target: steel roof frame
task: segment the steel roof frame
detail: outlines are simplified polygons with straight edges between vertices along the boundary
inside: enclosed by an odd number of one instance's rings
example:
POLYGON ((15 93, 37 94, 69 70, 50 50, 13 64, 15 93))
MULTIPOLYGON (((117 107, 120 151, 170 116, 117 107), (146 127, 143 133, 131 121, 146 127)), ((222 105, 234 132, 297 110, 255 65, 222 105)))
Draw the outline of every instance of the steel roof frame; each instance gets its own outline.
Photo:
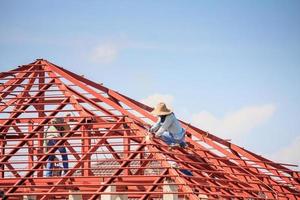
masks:
POLYGON ((209 199, 300 199, 300 181, 299 172, 290 169, 288 164, 274 162, 182 121, 182 125, 187 131, 186 139, 189 144, 190 148, 184 149, 179 148, 170 150, 166 144, 158 139, 151 141, 146 140, 148 121, 155 121, 156 117, 150 114, 151 108, 126 96, 67 70, 43 59, 39 59, 27 65, 23 65, 11 71, 0 73, 0 181, 0 190, 4 191, 5 195, 4 199, 18 199, 25 195, 36 195, 38 199, 68 199, 68 194, 82 194, 84 199, 94 200, 103 194, 127 194, 129 199, 161 199, 164 193, 163 188, 164 184, 178 185, 178 191, 170 192, 178 194, 179 198, 195 200, 201 198, 197 195, 205 195, 209 199), (65 175, 58 177, 45 177, 44 172, 50 155, 60 155, 57 151, 59 147, 66 147, 70 166, 65 175), (43 143, 45 139, 44 132, 48 129, 50 120, 58 116, 63 116, 71 127, 69 132, 63 131, 64 135, 57 139, 57 143, 47 149, 43 143), (117 192, 105 192, 110 185, 117 188, 117 192), (182 173, 182 169, 191 171, 193 177, 182 173), (173 168, 170 162, 176 162, 179 167, 173 168))

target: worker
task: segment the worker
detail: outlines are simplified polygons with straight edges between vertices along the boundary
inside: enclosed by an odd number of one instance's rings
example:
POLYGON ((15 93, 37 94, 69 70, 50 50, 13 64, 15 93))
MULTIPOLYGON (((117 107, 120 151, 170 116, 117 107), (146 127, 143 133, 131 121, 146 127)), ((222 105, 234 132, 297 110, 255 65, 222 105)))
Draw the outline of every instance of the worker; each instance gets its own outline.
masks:
MULTIPOLYGON (((53 146, 60 140, 56 138, 64 137, 63 136, 65 132, 70 130, 70 129, 69 125, 65 122, 63 117, 56 117, 58 118, 54 118, 51 122, 51 124, 45 134, 47 150, 48 150, 53 146)), ((66 150, 67 149, 63 146, 60 146, 58 149, 61 154, 63 163, 64 173, 66 173, 68 169, 68 156, 66 150)), ((47 170, 46 175, 47 177, 52 176, 52 172, 54 167, 54 163, 55 155, 49 155, 47 166, 47 170)))
POLYGON ((156 137, 160 138, 172 148, 173 147, 179 146, 183 148, 187 147, 187 145, 185 141, 185 131, 181 126, 179 122, 176 118, 174 113, 169 109, 167 108, 166 104, 161 102, 157 104, 157 105, 151 113, 157 116, 158 116, 158 121, 151 127, 149 131, 152 133, 154 133, 155 137, 156 137))

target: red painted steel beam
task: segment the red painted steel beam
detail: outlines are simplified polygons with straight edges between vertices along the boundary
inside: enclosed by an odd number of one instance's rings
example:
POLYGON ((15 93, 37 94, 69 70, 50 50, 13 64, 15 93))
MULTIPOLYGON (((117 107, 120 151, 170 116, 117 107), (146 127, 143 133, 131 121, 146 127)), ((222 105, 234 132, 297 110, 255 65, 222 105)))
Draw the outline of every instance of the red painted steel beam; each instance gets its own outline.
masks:
POLYGON ((50 72, 48 72, 49 76, 53 78, 56 85, 59 89, 63 91, 64 95, 69 98, 70 98, 70 102, 74 103, 72 104, 74 108, 74 109, 78 109, 81 116, 86 116, 84 117, 93 116, 94 114, 79 104, 79 103, 72 95, 72 94, 67 86, 60 81, 54 73, 50 72))
MULTIPOLYGON (((140 110, 138 109, 137 108, 137 103, 139 107, 143 107, 143 108, 148 110, 149 111, 152 109, 144 105, 137 102, 132 101, 131 99, 131 102, 129 98, 128 97, 127 100, 126 104, 132 106, 130 107, 135 107, 136 110, 140 110)), ((151 117, 150 117, 148 113, 146 112, 139 112, 142 114, 153 120, 155 119, 151 117)), ((117 95, 119 97, 120 99, 120 97, 124 99, 125 98, 127 97, 124 97, 123 95, 123 97, 119 95, 117 95)), ((114 96, 116 97, 116 95, 114 96)))
MULTIPOLYGON (((126 160, 125 158, 124 160, 120 166, 120 169, 117 170, 113 175, 113 176, 117 176, 121 174, 122 173, 124 169, 121 168, 128 166, 130 163, 129 159, 133 159, 134 158, 139 154, 135 153, 131 153, 126 160)), ((95 192, 97 193, 104 192, 108 185, 112 184, 116 177, 111 177, 109 180, 105 181, 103 186, 99 187, 99 189, 95 192)), ((94 194, 93 196, 88 199, 90 200, 96 200, 98 198, 99 194, 94 194)), ((138 148, 137 150, 142 150, 145 146, 146 145, 142 142, 138 148)))
MULTIPOLYGON (((171 168, 169 171, 170 175, 176 176, 176 178, 174 178, 174 181, 179 184, 184 184, 185 182, 180 176, 176 170, 171 168)), ((181 188, 183 192, 189 193, 189 195, 188 195, 191 200, 198 200, 198 198, 195 194, 194 196, 192 189, 188 186, 182 186, 182 188, 181 188)), ((161 160, 163 160, 166 158, 161 154, 154 154, 154 157, 161 160)), ((147 146, 150 151, 157 151, 156 146, 149 145, 147 146)), ((166 162, 168 161, 162 161, 162 166, 169 168, 171 167, 169 163, 166 162)), ((142 129, 137 125, 134 124, 132 125, 144 132, 145 130, 142 129)), ((92 200, 91 198, 90 200, 92 200)))
MULTIPOLYGON (((65 70, 61 70, 61 69, 52 65, 52 66, 49 67, 55 72, 59 74, 80 87, 90 94, 111 106, 117 109, 122 113, 131 117, 132 118, 136 119, 136 120, 144 123, 143 120, 142 120, 126 110, 122 107, 113 101, 109 99, 106 98, 100 94, 95 92, 95 91, 83 84, 83 82, 87 82, 91 84, 94 84, 90 81, 87 81, 87 80, 81 77, 75 76, 78 78, 73 77, 71 72, 65 70)), ((99 87, 100 85, 96 86, 99 87)), ((103 87, 102 89, 104 89, 103 87)))
MULTIPOLYGON (((4 125, 4 126, 9 124, 11 124, 11 122, 12 122, 14 118, 16 118, 23 113, 23 111, 27 109, 30 105, 30 103, 34 102, 35 101, 34 97, 30 98, 26 103, 24 101, 24 104, 17 112, 12 115, 10 119, 8 119, 4 122, 3 123, 2 125, 4 125)), ((3 128, 3 126, 1 126, 0 128, 0 132, 1 132, 6 128, 3 128)), ((48 85, 44 87, 44 89, 49 87, 49 85, 48 85)), ((40 93, 38 93, 34 96, 36 96, 40 93)))
MULTIPOLYGON (((105 143, 105 139, 102 139, 98 141, 96 145, 92 146, 81 158, 78 162, 73 168, 68 170, 68 171, 65 175, 65 176, 69 176, 73 174, 78 167, 81 166, 82 163, 85 158, 87 158, 90 152, 95 152, 104 141, 105 143)), ((41 199, 42 200, 48 199, 52 192, 57 190, 56 189, 54 185, 41 199)), ((112 131, 120 126, 120 124, 115 124, 117 125, 112 126, 109 132, 105 133, 104 136, 106 136, 112 131)), ((66 178, 62 177, 55 185, 64 183, 65 182, 70 178, 66 178)), ((118 122, 119 122, 123 119, 121 118, 118 122)))
POLYGON ((9 95, 11 90, 13 90, 19 86, 25 86, 28 84, 21 84, 26 78, 31 73, 27 73, 22 75, 19 74, 18 73, 17 78, 15 78, 5 83, 0 85, 0 91, 1 91, 0 95, 0 99, 2 99, 9 95), (6 90, 5 90, 6 88, 10 88, 6 90))
MULTIPOLYGON (((261 199, 258 194, 262 192, 270 199, 296 199, 300 196, 295 188, 299 187, 299 173, 291 170, 237 146, 227 141, 182 122, 183 126, 187 129, 187 140, 194 148, 189 150, 177 149, 169 151, 166 144, 156 138, 152 143, 147 143, 140 151, 138 146, 143 144, 143 137, 147 134, 144 118, 155 121, 156 117, 150 114, 151 108, 119 93, 75 74, 44 60, 40 59, 25 68, 1 75, 5 85, 0 93, 6 95, 4 101, 16 110, 3 110, 3 116, 10 115, 9 118, 0 118, 0 131, 8 136, 1 139, 1 159, 7 159, 0 168, 2 179, 0 178, 0 187, 4 188, 10 198, 14 199, 23 194, 38 195, 38 198, 46 199, 52 196, 56 198, 65 198, 70 194, 67 190, 79 189, 78 194, 83 194, 83 198, 87 199, 99 196, 106 187, 113 184, 118 186, 117 193, 128 194, 130 198, 160 198, 163 193, 161 187, 165 178, 171 178, 179 188, 178 194, 181 198, 198 199, 197 194, 205 194, 211 199, 221 198, 254 199, 261 199), (53 177, 43 178, 43 165, 49 162, 43 152, 43 133, 48 125, 44 122, 67 112, 75 112, 71 126, 86 127, 77 130, 67 138, 69 142, 63 142, 54 146, 53 152, 48 152, 46 156, 56 155, 55 150, 61 146, 65 146, 69 151, 71 157, 68 161, 72 167, 66 175, 58 179, 53 177), (75 171, 92 172, 98 168, 90 164, 103 162, 99 170, 113 170, 111 175, 96 174, 96 179, 87 172, 83 178, 74 176, 75 171), (186 169, 192 172, 194 176, 190 177, 185 175, 178 169, 170 168, 169 160, 174 160, 180 165, 180 169, 186 169), (4 177, 4 173, 19 173, 13 178, 4 177), (93 159, 95 155, 105 156, 109 154, 109 159, 93 159), (84 116, 89 117, 92 123, 81 121, 84 116), (115 120, 126 116, 126 121, 120 123, 115 120), (106 166, 110 161, 117 164, 110 168, 106 166), (90 181, 95 181, 88 185, 78 180, 90 181), (149 175, 144 173, 147 168, 147 173, 161 172, 155 175, 149 175), (22 163, 30 169, 20 169, 22 163), (100 147, 105 147, 104 151, 96 151, 100 147), (9 77, 13 73, 20 78, 9 77), (32 122, 36 127, 29 129, 32 122), (218 150, 224 156, 214 153, 218 150), (31 105, 35 110, 27 110, 31 105), (39 177, 31 177, 36 172, 39 177), (207 143, 211 148, 201 145, 207 143), (41 95, 32 95, 33 91, 41 95), (60 108, 52 110, 56 106, 62 106, 60 108), (145 181, 145 185, 141 187, 141 182, 145 181), (30 118, 31 114, 39 117, 30 118), (32 160, 35 155, 39 160, 32 160), (61 109, 66 105, 69 109, 61 109), (34 132, 34 136, 26 137, 34 132), (65 80, 74 85, 66 84, 65 80), (106 114, 99 116, 99 112, 106 114), (110 129, 118 126, 122 128, 110 129), (10 155, 5 155, 8 150, 10 155), (6 185, 1 185, 2 180, 6 185), (53 81, 45 83, 49 79, 53 81)), ((66 138, 57 138, 60 142, 66 138)), ((5 107, 1 104, 0 109, 5 107)))
POLYGON ((23 71, 28 71, 28 70, 30 67, 30 65, 25 65, 21 66, 18 68, 5 72, 1 72, 0 75, 0 79, 2 79, 8 76, 14 75, 16 73, 23 71))
POLYGON ((156 179, 151 186, 150 188, 149 186, 147 190, 146 190, 144 195, 140 198, 138 199, 141 200, 147 200, 150 196, 151 195, 150 192, 152 192, 159 186, 158 183, 160 183, 165 179, 164 174, 165 176, 168 172, 168 169, 165 169, 161 174, 161 176, 156 179))
MULTIPOLYGON (((226 155, 230 157, 239 158, 235 154, 231 154, 227 151, 220 147, 215 143, 211 141, 208 140, 207 137, 205 137, 203 138, 205 142, 217 149, 226 155)), ((257 173, 260 171, 254 171, 246 166, 245 166, 244 162, 240 159, 236 159, 236 161, 240 163, 241 166, 247 167, 247 168, 242 168, 240 169, 245 169, 245 172, 250 171, 248 170, 252 171, 252 172, 248 174, 255 178, 257 173)), ((270 183, 263 180, 258 180, 262 183, 268 188, 269 188, 268 185, 270 183)), ((196 135, 200 133, 192 130, 194 129, 191 129, 196 127, 193 127, 189 130, 192 131, 192 134, 198 136, 196 135)), ((284 190, 290 190, 290 188, 283 187, 284 190)), ((270 178, 269 181, 274 182, 275 182, 275 180, 270 178)), ((257 164, 261 166, 261 164, 257 163, 257 164)))
MULTIPOLYGON (((30 177, 35 171, 37 169, 42 165, 41 163, 37 163, 24 177, 17 182, 16 182, 14 186, 9 189, 6 194, 12 193, 16 191, 16 187, 15 186, 23 184, 26 180, 25 178, 30 177)), ((53 153, 59 148, 56 146, 61 145, 62 145, 68 136, 73 134, 74 130, 75 130, 81 126, 73 128, 69 133, 68 133, 59 141, 53 146, 52 146, 48 152, 51 153, 53 153)), ((1 159, 1 163, 4 162, 5 162, 17 152, 26 142, 27 141, 21 141, 8 155, 1 159)), ((25 139, 28 138, 32 137, 35 133, 35 131, 37 131, 42 127, 41 124, 35 128, 34 129, 32 133, 25 136, 25 139)), ((45 161, 47 160, 49 155, 46 154, 39 159, 39 161, 45 161)), ((49 119, 45 119, 42 123, 43 124, 45 124, 49 122, 49 119)), ((58 112, 54 112, 53 114, 52 112, 52 116, 53 116, 58 112)), ((60 109, 64 107, 64 105, 58 107, 60 108, 60 109)))

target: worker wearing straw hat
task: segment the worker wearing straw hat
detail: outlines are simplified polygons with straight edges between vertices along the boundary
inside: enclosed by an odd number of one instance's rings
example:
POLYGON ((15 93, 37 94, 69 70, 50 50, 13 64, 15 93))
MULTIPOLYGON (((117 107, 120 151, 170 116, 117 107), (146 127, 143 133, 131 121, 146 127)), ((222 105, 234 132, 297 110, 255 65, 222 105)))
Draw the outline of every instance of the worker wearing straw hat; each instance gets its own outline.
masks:
POLYGON ((167 108, 166 104, 161 102, 157 104, 157 105, 151 113, 159 117, 158 121, 150 128, 150 132, 155 134, 155 137, 159 137, 171 147, 179 146, 185 148, 187 145, 185 141, 185 131, 181 126, 174 113, 168 108, 167 108))

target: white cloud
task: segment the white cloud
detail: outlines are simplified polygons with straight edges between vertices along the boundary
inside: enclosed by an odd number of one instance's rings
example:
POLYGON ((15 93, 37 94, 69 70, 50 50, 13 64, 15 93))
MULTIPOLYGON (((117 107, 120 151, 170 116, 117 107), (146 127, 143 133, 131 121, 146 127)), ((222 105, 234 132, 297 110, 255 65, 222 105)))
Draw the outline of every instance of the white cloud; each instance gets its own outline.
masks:
POLYGON ((97 63, 108 63, 112 62, 116 59, 120 52, 122 48, 121 45, 119 45, 112 43, 107 43, 98 46, 93 49, 90 54, 90 60, 97 63))
POLYGON ((294 164, 300 165, 300 136, 298 136, 287 146, 282 148, 270 156, 271 159, 276 161, 279 162, 294 164))
POLYGON ((226 115, 222 118, 218 118, 209 112, 203 111, 197 114, 192 114, 192 123, 196 125, 200 128, 207 131, 220 136, 224 138, 236 139, 243 135, 248 133, 254 128, 258 126, 268 120, 274 113, 276 109, 273 104, 266 104, 268 105, 244 107, 238 110, 230 113, 226 115))
POLYGON ((145 104, 151 107, 155 107, 159 102, 163 102, 166 103, 167 107, 172 108, 173 108, 173 106, 174 96, 167 94, 155 94, 151 95, 141 100, 140 101, 145 104))
MULTIPOLYGON (((98 63, 110 63, 116 60, 122 51, 126 50, 127 49, 154 49, 159 48, 155 45, 133 41, 129 40, 126 36, 119 35, 121 36, 111 38, 105 41, 105 40, 100 43, 100 44, 95 46, 90 50, 88 54, 88 58, 93 62, 98 63)), ((94 43, 96 43, 96 44, 100 41, 94 43)))

